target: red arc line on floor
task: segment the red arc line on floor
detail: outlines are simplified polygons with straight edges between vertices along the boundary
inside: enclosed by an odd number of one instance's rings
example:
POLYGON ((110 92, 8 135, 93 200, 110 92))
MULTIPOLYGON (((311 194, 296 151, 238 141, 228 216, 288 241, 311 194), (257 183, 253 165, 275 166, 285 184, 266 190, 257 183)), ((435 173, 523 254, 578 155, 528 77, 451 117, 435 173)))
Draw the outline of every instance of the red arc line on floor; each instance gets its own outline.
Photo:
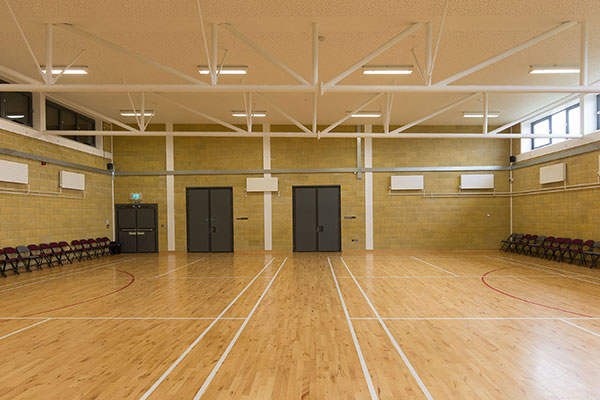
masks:
POLYGON ((497 271, 509 269, 514 268, 519 268, 517 267, 506 267, 502 268, 496 269, 486 272, 481 278, 481 282, 489 288, 499 293, 514 299, 531 304, 550 309, 571 314, 580 316, 585 317, 592 318, 592 316, 571 311, 539 303, 535 302, 507 293, 496 288, 487 283, 485 279, 487 275, 497 271))
MULTIPOLYGON (((83 304, 89 303, 100 299, 117 293, 127 288, 133 284, 135 280, 135 276, 132 274, 126 271, 115 269, 115 271, 123 273, 128 275, 132 278, 126 285, 118 289, 108 293, 89 299, 71 304, 35 313, 22 316, 25 317, 29 317, 50 312, 64 309, 72 307, 83 304)), ((105 269, 112 270, 109 268, 102 268, 105 269)))

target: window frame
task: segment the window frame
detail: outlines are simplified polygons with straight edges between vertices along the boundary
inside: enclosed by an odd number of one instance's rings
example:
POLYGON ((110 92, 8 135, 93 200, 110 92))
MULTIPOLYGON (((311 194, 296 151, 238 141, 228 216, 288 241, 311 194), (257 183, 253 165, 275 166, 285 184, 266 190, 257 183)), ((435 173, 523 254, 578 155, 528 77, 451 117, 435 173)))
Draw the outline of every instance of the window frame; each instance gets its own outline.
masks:
MULTIPOLYGON (((12 122, 31 127, 33 127, 33 108, 32 93, 28 92, 2 92, 0 95, 0 118, 6 119, 12 122), (25 117, 25 122, 22 122, 15 119, 11 119, 6 117, 1 117, 4 113, 4 105, 3 96, 6 94, 16 94, 23 95, 27 99, 28 105, 27 110, 27 114, 25 117)), ((5 84, 9 82, 7 82, 0 79, 0 84, 5 84)))
MULTIPOLYGON (((91 130, 96 130, 96 122, 94 119, 59 104, 50 100, 46 100, 46 105, 45 103, 46 111, 48 107, 55 108, 58 112, 58 130, 65 130, 63 124, 62 116, 62 112, 69 112, 75 115, 75 130, 79 130, 79 125, 80 119, 91 124, 91 130)), ((68 135, 70 136, 62 136, 65 138, 71 140, 93 147, 97 147, 97 139, 95 135, 88 135, 82 136, 72 135, 74 136, 68 135), (83 138, 93 138, 92 143, 88 142, 83 138)), ((48 130, 48 122, 46 119, 46 130, 48 130)))
MULTIPOLYGON (((566 116, 565 118, 566 124, 566 128, 565 130, 567 135, 571 134, 570 130, 570 126, 569 111, 581 107, 579 102, 570 106, 531 122, 531 133, 534 134, 536 125, 545 121, 548 120, 549 128, 549 134, 552 135, 552 117, 565 111, 566 116)), ((531 138, 531 150, 539 149, 553 144, 553 138, 549 137, 549 143, 539 146, 535 146, 535 138, 531 138)), ((600 94, 599 96, 599 101, 598 106, 600 110, 600 94)), ((600 129, 600 114, 598 118, 600 129)))

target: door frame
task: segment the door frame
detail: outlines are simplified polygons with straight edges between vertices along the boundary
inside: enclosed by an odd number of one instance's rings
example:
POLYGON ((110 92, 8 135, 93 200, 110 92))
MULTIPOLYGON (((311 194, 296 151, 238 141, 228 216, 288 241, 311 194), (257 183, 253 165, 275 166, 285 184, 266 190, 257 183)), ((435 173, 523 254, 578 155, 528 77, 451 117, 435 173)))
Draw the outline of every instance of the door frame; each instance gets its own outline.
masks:
POLYGON ((339 205, 338 224, 339 228, 338 237, 340 245, 339 250, 335 251, 323 251, 319 250, 318 235, 315 235, 316 244, 317 252, 338 252, 342 251, 342 241, 341 232, 342 228, 341 211, 341 185, 292 185, 292 218, 293 226, 292 224, 293 244, 293 252, 305 252, 296 250, 296 232, 295 228, 296 222, 296 215, 295 211, 296 207, 296 203, 295 188, 315 188, 315 200, 316 208, 317 212, 315 217, 316 221, 315 227, 318 223, 318 188, 338 188, 339 199, 338 203, 339 205))
MULTIPOLYGON (((116 238, 117 242, 120 242, 120 235, 118 223, 119 219, 119 207, 129 207, 133 208, 135 206, 150 206, 155 210, 154 214, 155 236, 155 252, 141 252, 137 251, 137 236, 136 239, 136 252, 129 254, 144 253, 150 254, 159 252, 159 237, 158 214, 158 203, 141 203, 139 204, 123 203, 120 204, 115 204, 115 228, 116 238)), ((137 222, 137 215, 136 220, 137 222)))
MULTIPOLYGON (((234 206, 233 201, 233 186, 216 186, 200 187, 194 186, 192 187, 186 187, 186 249, 188 253, 227 253, 234 252, 234 214, 233 210, 234 206), (189 207, 189 190, 196 190, 200 189, 205 189, 209 190, 214 189, 229 189, 231 196, 232 203, 231 212, 231 250, 227 251, 213 251, 210 249, 207 251, 190 251, 190 230, 189 207)), ((210 214, 211 204, 210 193, 209 191, 208 201, 209 203, 209 216, 210 214)), ((210 238, 210 224, 209 222, 209 238, 210 238)), ((210 239, 209 240, 209 247, 213 247, 211 245, 210 239)))

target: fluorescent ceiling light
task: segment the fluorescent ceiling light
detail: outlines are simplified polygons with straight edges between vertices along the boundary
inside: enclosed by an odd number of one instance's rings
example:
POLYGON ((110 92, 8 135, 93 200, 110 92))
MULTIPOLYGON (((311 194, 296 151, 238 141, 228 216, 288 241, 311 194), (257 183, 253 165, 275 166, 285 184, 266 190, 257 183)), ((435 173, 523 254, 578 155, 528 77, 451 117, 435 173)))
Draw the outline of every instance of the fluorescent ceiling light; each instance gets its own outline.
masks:
MULTIPOLYGON (((87 66, 73 66, 66 70, 65 69, 64 75, 84 75, 88 74, 87 70, 87 66)), ((65 66, 54 66, 52 70, 52 74, 55 75, 61 74, 65 68, 65 66)), ((44 66, 42 66, 42 71, 45 75, 46 71, 46 70, 44 66)))
MULTIPOLYGON (((120 113, 121 116, 130 117, 142 116, 142 115, 141 111, 138 111, 134 112, 133 110, 121 110, 120 113)), ((152 110, 148 110, 150 111, 144 111, 144 116, 152 116, 154 115, 154 111, 152 110)))
MULTIPOLYGON (((244 111, 232 111, 232 116, 235 117, 247 117, 247 113, 244 111)), ((252 113, 252 117, 266 117, 266 111, 255 111, 252 113)))
MULTIPOLYGON (((359 112, 353 113, 352 112, 351 117, 356 118, 376 118, 381 117, 381 112, 375 111, 361 111, 359 112)), ((349 113, 351 112, 346 112, 349 113)))
POLYGON ((6 115, 7 118, 12 119, 18 119, 23 118, 26 116, 23 114, 10 114, 6 115))
POLYGON ((363 74, 368 75, 408 75, 413 73, 413 65, 398 65, 394 66, 390 65, 380 66, 366 66, 366 65, 362 67, 363 69, 363 74))
POLYGON ((577 65, 560 65, 554 64, 556 65, 531 65, 529 72, 531 74, 571 74, 578 73, 581 71, 577 65))
MULTIPOLYGON (((477 111, 473 112, 463 112, 463 117, 468 118, 483 118, 484 116, 483 112, 477 111)), ((499 117, 499 112, 491 111, 489 112, 488 113, 488 118, 495 118, 499 117)))
MULTIPOLYGON (((217 68, 217 73, 221 75, 243 75, 247 74, 248 66, 225 66, 217 68)), ((198 66, 200 75, 209 75, 210 73, 208 66, 198 66)))

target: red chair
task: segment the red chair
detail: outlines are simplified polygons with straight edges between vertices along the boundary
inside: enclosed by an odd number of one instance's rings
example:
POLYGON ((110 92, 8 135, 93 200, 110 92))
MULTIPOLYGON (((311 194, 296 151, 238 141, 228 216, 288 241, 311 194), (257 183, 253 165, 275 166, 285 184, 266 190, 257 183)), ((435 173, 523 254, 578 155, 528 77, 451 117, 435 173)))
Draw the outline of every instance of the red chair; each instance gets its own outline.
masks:
POLYGON ((87 241, 95 257, 97 257, 101 256, 102 251, 99 245, 95 239, 91 238, 90 237, 87 241))
POLYGON ((65 255, 60 246, 57 242, 52 242, 49 244, 51 250, 59 265, 63 265, 63 256, 65 255))
POLYGON ((538 235, 530 235, 527 241, 521 248, 520 254, 531 254, 531 252, 532 246, 536 244, 538 239, 538 235))
POLYGON ((14 248, 10 247, 6 247, 1 250, 5 257, 2 274, 5 276, 5 270, 7 265, 11 267, 15 274, 19 275, 19 262, 22 261, 17 252, 14 248))
POLYGON ((87 258, 88 259, 92 259, 94 255, 94 251, 92 249, 91 245, 89 244, 87 239, 80 239, 79 241, 82 247, 83 252, 86 254, 87 258))
POLYGON ((41 243, 39 246, 40 251, 42 256, 46 261, 47 265, 50 267, 54 267, 53 257, 54 259, 55 257, 51 247, 46 243, 41 243))
POLYGON ((572 242, 570 238, 563 238, 560 242, 558 248, 555 250, 554 255, 554 259, 559 262, 561 262, 564 260, 564 256, 569 250, 572 242))
MULTIPOLYGON (((46 259, 41 249, 38 245, 32 244, 27 246, 28 250, 29 250, 31 255, 36 257, 34 258, 35 262, 39 269, 42 269, 42 265, 46 259)), ((53 266, 51 265, 49 264, 49 266, 53 266)))
POLYGON ((63 241, 61 241, 57 243, 59 245, 62 252, 65 256, 71 265, 72 264, 74 260, 75 256, 74 255, 74 251, 68 243, 69 242, 63 241))
POLYGON ((555 248, 554 245, 555 240, 556 242, 556 238, 552 236, 548 236, 550 237, 547 237, 542 246, 541 251, 542 249, 542 254, 539 256, 542 257, 547 258, 549 254, 552 255, 555 248))
POLYGON ((79 240, 72 240, 71 243, 71 248, 73 251, 73 255, 75 259, 76 257, 78 261, 82 261, 84 250, 84 249, 79 240))
POLYGON ((572 264, 575 259, 580 253, 584 243, 582 239, 575 239, 573 240, 572 240, 570 245, 566 253, 567 256, 568 254, 569 260, 569 264, 572 264))

